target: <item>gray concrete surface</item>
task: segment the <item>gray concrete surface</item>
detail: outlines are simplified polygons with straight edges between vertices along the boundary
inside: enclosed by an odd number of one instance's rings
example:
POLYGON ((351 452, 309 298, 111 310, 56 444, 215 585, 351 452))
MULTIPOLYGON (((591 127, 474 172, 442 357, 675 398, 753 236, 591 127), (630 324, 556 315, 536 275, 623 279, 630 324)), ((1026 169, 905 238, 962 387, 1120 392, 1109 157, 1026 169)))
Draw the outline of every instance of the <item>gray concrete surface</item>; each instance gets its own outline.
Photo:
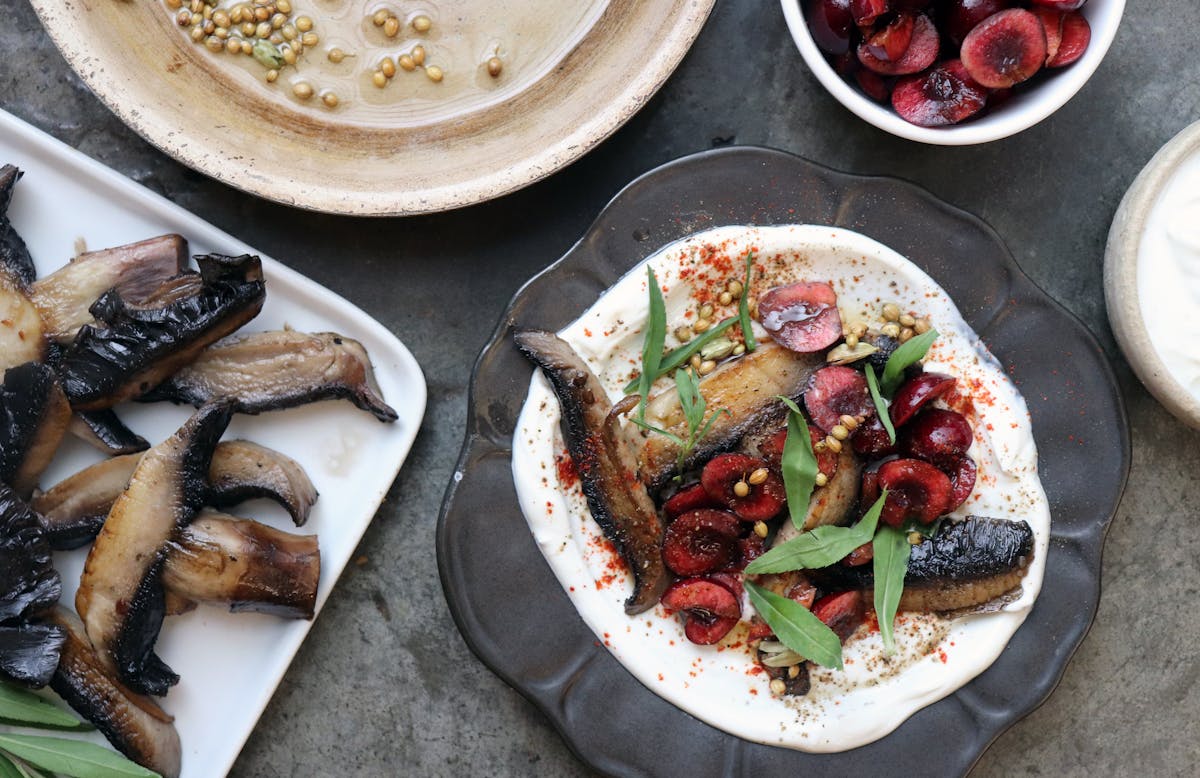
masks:
POLYGON ((1200 5, 1193 0, 1133 0, 1109 57, 1080 94, 1049 120, 1017 137, 975 148, 935 148, 902 141, 869 127, 839 106, 815 81, 795 51, 774 1, 722 0, 689 57, 652 103, 603 146, 563 173, 500 201, 440 216, 372 222, 308 214, 261 201, 213 182, 168 159, 117 121, 67 67, 24 0, 0 0, 0 106, 162 194, 351 299, 401 336, 423 364, 431 391, 428 413, 412 456, 360 547, 369 562, 347 571, 233 772, 236 776, 347 775, 587 775, 539 713, 474 660, 454 628, 440 591, 432 543, 438 507, 462 439, 469 368, 508 299, 525 279, 568 247, 620 185, 661 162, 723 142, 776 146, 850 172, 899 174, 992 223, 1030 276, 1089 324, 1114 359, 1132 419, 1134 454, 1130 486, 1108 539, 1103 574, 1104 593, 1095 625, 1048 703, 1003 735, 984 755, 972 775, 1195 775, 1200 758, 1200 620, 1194 615, 1200 587, 1199 496, 1191 490, 1200 471, 1200 435, 1176 423, 1138 384, 1115 348, 1104 314, 1101 265, 1108 224, 1127 185, 1160 144, 1200 115, 1200 88, 1194 36, 1200 25, 1200 5))

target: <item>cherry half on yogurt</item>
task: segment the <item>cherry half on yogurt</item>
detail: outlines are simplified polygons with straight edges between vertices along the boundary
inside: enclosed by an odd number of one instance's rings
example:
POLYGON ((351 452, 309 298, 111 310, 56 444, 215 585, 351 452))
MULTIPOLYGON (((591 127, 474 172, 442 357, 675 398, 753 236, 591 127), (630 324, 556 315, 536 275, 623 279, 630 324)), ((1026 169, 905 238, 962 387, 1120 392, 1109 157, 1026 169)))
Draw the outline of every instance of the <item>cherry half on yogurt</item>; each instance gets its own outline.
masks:
POLYGON ((896 392, 889 409, 889 414, 896 428, 902 426, 927 403, 943 395, 956 384, 955 378, 942 374, 930 372, 924 372, 902 384, 896 392))
POLYGON ((681 576, 695 576, 717 571, 737 561, 739 554, 738 541, 742 525, 736 516, 728 512, 708 509, 701 509, 682 514, 669 525, 664 534, 662 553, 664 562, 669 569, 681 576))
POLYGON ((800 353, 809 353, 824 350, 841 338, 842 324, 837 305, 837 294, 829 284, 821 282, 800 282, 772 288, 758 298, 758 319, 774 340, 790 350, 800 353))
POLYGON ((902 429, 899 442, 901 451, 904 455, 924 460, 944 469, 951 469, 966 453, 973 441, 973 432, 966 418, 955 411, 938 408, 927 408, 917 415, 902 429))
POLYGON ((683 613, 685 620, 685 634, 690 642, 702 645, 716 644, 729 633, 736 624, 741 614, 740 602, 729 589, 717 582, 700 578, 687 578, 674 583, 662 596, 661 603, 669 610, 683 613))
POLYGON ((930 524, 950 510, 952 489, 949 477, 939 469, 924 461, 915 459, 898 459, 884 463, 879 469, 877 474, 879 487, 889 492, 881 513, 880 520, 893 527, 902 526, 908 519, 914 519, 924 524, 930 524))
POLYGON ((814 424, 827 433, 841 423, 841 417, 845 414, 862 420, 875 414, 874 406, 870 397, 865 377, 859 371, 843 366, 827 366, 813 373, 803 396, 804 404, 814 424))

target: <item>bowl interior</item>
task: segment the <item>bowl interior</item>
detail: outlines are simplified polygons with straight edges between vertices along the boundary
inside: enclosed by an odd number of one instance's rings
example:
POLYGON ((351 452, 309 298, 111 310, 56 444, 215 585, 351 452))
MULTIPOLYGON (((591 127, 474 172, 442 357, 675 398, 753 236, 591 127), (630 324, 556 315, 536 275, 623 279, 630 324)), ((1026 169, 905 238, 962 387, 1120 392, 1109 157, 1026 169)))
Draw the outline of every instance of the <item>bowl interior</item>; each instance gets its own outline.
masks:
POLYGON ((1083 56, 1071 66, 1036 77, 1041 83, 1016 95, 995 110, 959 125, 939 128, 918 127, 900 118, 890 107, 873 101, 835 72, 811 37, 801 8, 808 0, 781 0, 789 29, 802 56, 819 81, 846 107, 861 118, 881 129, 903 138, 936 145, 969 145, 991 141, 1015 134, 1040 122, 1066 103, 1095 72, 1115 36, 1125 5, 1125 0, 1090 0, 1081 10, 1092 28, 1091 42, 1083 56))

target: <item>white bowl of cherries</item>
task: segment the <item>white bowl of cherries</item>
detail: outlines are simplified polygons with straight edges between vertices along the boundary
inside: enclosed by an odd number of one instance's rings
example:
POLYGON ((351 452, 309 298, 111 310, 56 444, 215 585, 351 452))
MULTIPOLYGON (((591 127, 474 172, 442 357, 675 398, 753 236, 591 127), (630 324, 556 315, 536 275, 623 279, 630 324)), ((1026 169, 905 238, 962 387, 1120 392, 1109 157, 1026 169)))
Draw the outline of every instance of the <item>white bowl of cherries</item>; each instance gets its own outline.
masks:
POLYGON ((1115 36, 1126 0, 781 0, 787 23, 801 54, 818 79, 844 106, 866 121, 897 136, 930 144, 963 145, 981 143, 1013 135, 1038 123, 1067 102, 1095 72, 1115 36))

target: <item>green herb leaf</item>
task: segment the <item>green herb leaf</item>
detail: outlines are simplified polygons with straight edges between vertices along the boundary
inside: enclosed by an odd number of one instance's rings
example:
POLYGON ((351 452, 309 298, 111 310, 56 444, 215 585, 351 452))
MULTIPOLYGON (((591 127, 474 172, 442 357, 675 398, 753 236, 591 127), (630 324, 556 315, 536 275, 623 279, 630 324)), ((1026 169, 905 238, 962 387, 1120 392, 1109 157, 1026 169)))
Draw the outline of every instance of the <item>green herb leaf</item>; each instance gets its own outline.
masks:
POLYGON ((630 422, 642 428, 667 437, 681 447, 686 447, 686 442, 682 438, 668 431, 633 417, 630 422))
POLYGON ((709 431, 718 417, 730 412, 726 409, 719 409, 705 420, 707 404, 699 388, 699 380, 687 369, 678 369, 675 375, 676 389, 685 418, 687 429, 687 438, 681 437, 634 417, 631 422, 643 428, 669 438, 680 448, 677 464, 681 471, 684 462, 695 446, 709 431))
POLYGON ((0 683, 0 719, 8 723, 44 728, 65 729, 91 729, 90 725, 83 722, 70 713, 46 701, 33 693, 6 683, 0 683))
POLYGON ((11 757, 9 758, 20 774, 21 778, 46 778, 45 774, 26 763, 11 757))
POLYGON ((790 519, 798 529, 802 529, 815 484, 818 467, 808 427, 803 415, 794 402, 787 397, 777 396, 789 409, 786 439, 781 460, 781 468, 790 519))
MULTIPOLYGON (((725 331, 738 321, 735 317, 731 317, 724 320, 696 338, 665 354, 651 383, 674 370, 687 363, 694 354, 699 352, 702 348, 723 335, 725 331)), ((624 389, 625 395, 637 391, 640 380, 640 376, 627 383, 624 389)))
POLYGON ((6 755, 0 752, 0 778, 24 778, 22 772, 14 762, 6 755))
POLYGON ((892 397, 902 382, 904 372, 907 368, 923 359, 934 340, 938 337, 937 329, 930 329, 926 333, 914 337, 899 346, 890 356, 885 366, 880 382, 883 394, 887 397, 892 397))
POLYGON ((116 752, 88 742, 52 737, 0 733, 0 749, 38 768, 76 778, 152 778, 159 775, 130 761, 116 752))
POLYGON ((746 574, 782 573, 795 570, 820 568, 835 564, 856 548, 873 540, 883 505, 887 495, 886 490, 867 513, 853 527, 821 526, 771 549, 750 563, 745 569, 746 574))
POLYGON ((792 600, 746 581, 744 586, 753 606, 781 642, 790 649, 803 657, 826 667, 843 669, 841 643, 837 635, 806 608, 792 600))
POLYGON ((907 563, 911 553, 911 547, 903 530, 888 526, 881 527, 873 540, 874 605, 886 656, 896 653, 893 624, 903 590, 904 579, 907 571, 907 563))
POLYGON ((638 389, 640 396, 636 418, 644 422, 646 406, 653 383, 659 373, 659 368, 663 355, 666 331, 665 304, 653 270, 648 265, 649 312, 644 341, 642 359, 642 373, 639 378, 638 389))
POLYGON ((891 443, 896 444, 896 434, 887 403, 881 395, 873 366, 867 362, 865 366, 866 379, 872 400, 880 420, 888 434, 891 443))
POLYGON ((740 297, 738 306, 740 324, 747 353, 753 351, 757 346, 756 341, 753 335, 748 300, 751 286, 753 261, 755 252, 751 249, 747 254, 745 264, 745 277, 742 294, 740 297))

